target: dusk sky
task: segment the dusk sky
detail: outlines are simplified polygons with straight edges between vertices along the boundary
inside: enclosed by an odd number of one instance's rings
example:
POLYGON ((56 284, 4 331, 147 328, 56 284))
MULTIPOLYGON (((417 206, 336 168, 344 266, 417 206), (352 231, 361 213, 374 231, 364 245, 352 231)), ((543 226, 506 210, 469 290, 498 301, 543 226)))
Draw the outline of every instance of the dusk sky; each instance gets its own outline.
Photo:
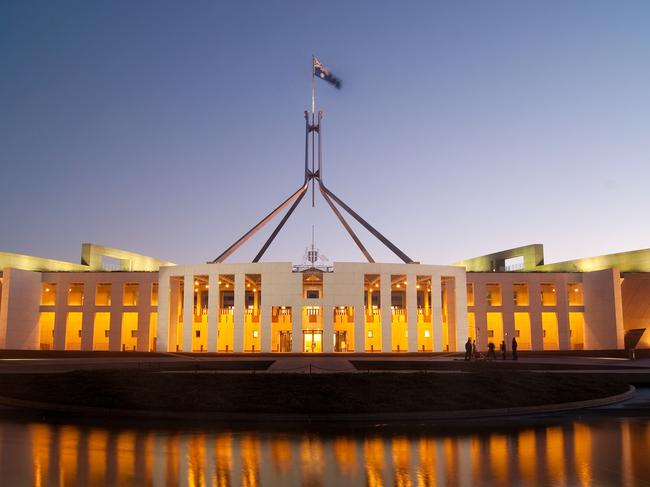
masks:
MULTIPOLYGON (((324 178, 327 186, 417 262, 438 265, 530 243, 544 243, 547 262, 650 247, 650 1, 527 1, 381 2, 55 1, 2 0, 0 8, 0 250, 78 261, 82 241, 131 250, 180 263, 200 263, 213 259, 302 183, 305 108, 309 107, 312 52, 344 82, 340 91, 320 82, 317 103, 324 112, 324 178)), ((314 209, 309 195, 266 254, 264 259, 300 262, 315 224, 317 245, 331 261, 361 261, 363 257, 320 196, 314 209)), ((398 261, 365 230, 354 226, 377 261, 398 261)), ((227 261, 250 261, 271 231, 273 224, 227 261)))

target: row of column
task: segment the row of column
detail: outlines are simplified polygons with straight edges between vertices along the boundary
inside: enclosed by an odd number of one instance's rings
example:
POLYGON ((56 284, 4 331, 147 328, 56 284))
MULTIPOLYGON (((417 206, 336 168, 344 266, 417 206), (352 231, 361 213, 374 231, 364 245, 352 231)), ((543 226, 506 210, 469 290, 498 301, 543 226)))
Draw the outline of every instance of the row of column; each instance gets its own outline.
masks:
MULTIPOLYGON (((502 312, 504 336, 515 337, 515 325, 514 312, 528 312, 530 321, 531 345, 532 350, 543 350, 543 337, 542 312, 556 312, 558 327, 558 344, 560 350, 570 350, 570 332, 568 312, 569 310, 566 292, 556 292, 556 306, 543 306, 539 300, 529 299, 529 305, 524 307, 516 307, 513 299, 508 299, 512 294, 512 285, 504 284, 502 290, 502 306, 490 307, 483 303, 475 300, 476 304, 471 311, 475 312, 475 323, 477 331, 477 346, 482 349, 486 348, 489 340, 487 326, 487 312, 502 312)), ((529 282, 529 296, 539 296, 541 292, 540 282, 529 282)), ((475 296, 482 296, 486 295, 485 283, 474 283, 474 290, 475 296)), ((561 282, 556 285, 565 289, 565 284, 561 282)))
MULTIPOLYGON (((322 314, 323 338, 323 353, 333 352, 333 310, 335 306, 354 306, 354 344, 356 352, 365 352, 365 313, 363 279, 358 290, 350 298, 352 302, 334 302, 326 298, 319 300, 322 314)), ((158 332, 157 351, 174 350, 177 339, 177 326, 169 326, 169 317, 178 316, 178 305, 180 294, 180 279, 173 279, 161 274, 159 297, 158 332)), ((460 350, 467 336, 466 315, 466 283, 455 277, 455 287, 448 289, 448 314, 450 351, 460 350)), ((209 352, 217 352, 217 338, 219 307, 219 273, 209 273, 208 277, 207 348, 209 352)), ((234 329, 233 352, 244 352, 245 273, 239 273, 235 275, 234 296, 234 329)), ((391 352, 392 346, 391 274, 380 274, 380 290, 382 334, 382 352, 391 352)), ((194 300, 194 273, 184 273, 182 350, 192 351, 194 300)), ((418 328, 416 274, 407 274, 406 278, 412 285, 406 287, 408 344, 408 352, 418 351, 418 328)), ((441 276, 431 276, 431 304, 434 351, 443 352, 441 285, 441 276)), ((292 308, 292 352, 302 352, 303 327, 302 320, 303 299, 296 299, 281 305, 292 308)), ((264 304, 260 309, 261 352, 271 352, 271 304, 264 304)))
POLYGON ((156 307, 150 306, 151 298, 151 285, 140 285, 140 302, 148 304, 130 307, 122 306, 122 286, 114 284, 111 289, 111 306, 102 307, 93 304, 95 300, 95 286, 88 286, 84 291, 84 304, 80 306, 67 306, 67 292, 58 292, 56 297, 53 346, 53 350, 65 350, 68 313, 78 311, 82 313, 81 351, 90 351, 94 350, 94 330, 95 314, 99 312, 110 312, 109 345, 109 351, 120 351, 122 339, 122 321, 124 312, 138 312, 137 339, 137 351, 149 351, 150 328, 150 321, 151 313, 156 311, 156 307))

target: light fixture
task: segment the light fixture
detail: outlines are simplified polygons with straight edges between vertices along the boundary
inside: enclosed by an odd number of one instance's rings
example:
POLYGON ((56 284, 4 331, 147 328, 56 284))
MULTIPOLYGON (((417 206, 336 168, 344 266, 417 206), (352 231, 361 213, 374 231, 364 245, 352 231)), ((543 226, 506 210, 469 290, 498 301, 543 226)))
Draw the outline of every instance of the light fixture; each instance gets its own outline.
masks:
POLYGON ((429 338, 430 336, 430 331, 428 330, 424 330, 424 336, 425 338, 429 338))
POLYGON ((207 285, 206 283, 205 288, 208 289, 209 287, 208 283, 207 285))
POLYGON ((405 279, 404 284, 405 285, 407 285, 407 281, 405 279))
POLYGON ((420 285, 418 285, 420 284, 416 285, 416 289, 420 289, 420 285))
POLYGON ((219 279, 218 284, 221 285, 222 283, 221 279, 220 281, 219 279))
POLYGON ((377 282, 375 285, 375 288, 378 288, 379 286, 379 285, 377 282))
POLYGON ((196 287, 199 283, 199 281, 197 280, 196 281, 195 279, 194 284, 196 287))
POLYGON ((257 330, 253 330, 253 338, 258 338, 258 332, 257 330))
POLYGON ((396 285, 397 288, 401 288, 401 285, 399 284, 396 285))
POLYGON ((373 338, 373 331, 371 330, 369 330, 367 334, 368 336, 368 338, 373 338))
POLYGON ((225 285, 226 288, 229 288, 229 284, 227 282, 225 285))
POLYGON ((198 292, 198 287, 193 290, 196 292, 198 292))
POLYGON ((257 288, 255 288, 254 287, 253 292, 257 292, 257 288))
POLYGON ((574 292, 579 292, 579 290, 576 286, 576 288, 574 288, 574 292))
POLYGON ((249 284, 248 282, 247 287, 250 288, 250 283, 249 284))
POLYGON ((50 289, 48 288, 45 289, 46 292, 50 292, 50 289))

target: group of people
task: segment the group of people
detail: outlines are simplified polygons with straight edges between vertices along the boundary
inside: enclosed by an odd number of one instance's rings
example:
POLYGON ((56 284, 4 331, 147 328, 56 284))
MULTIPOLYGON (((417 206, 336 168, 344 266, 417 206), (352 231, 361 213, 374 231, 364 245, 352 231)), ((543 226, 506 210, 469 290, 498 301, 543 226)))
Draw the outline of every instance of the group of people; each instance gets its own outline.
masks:
MULTIPOLYGON (((465 345, 465 361, 482 358, 481 353, 477 351, 476 341, 469 338, 468 339, 465 345)), ((487 359, 497 360, 496 354, 495 344, 489 341, 488 346, 487 359)), ((513 337, 511 342, 512 360, 518 360, 517 347, 518 345, 515 337, 513 337)), ((505 340, 502 340, 500 346, 500 350, 503 360, 506 360, 507 356, 507 349, 505 340)))

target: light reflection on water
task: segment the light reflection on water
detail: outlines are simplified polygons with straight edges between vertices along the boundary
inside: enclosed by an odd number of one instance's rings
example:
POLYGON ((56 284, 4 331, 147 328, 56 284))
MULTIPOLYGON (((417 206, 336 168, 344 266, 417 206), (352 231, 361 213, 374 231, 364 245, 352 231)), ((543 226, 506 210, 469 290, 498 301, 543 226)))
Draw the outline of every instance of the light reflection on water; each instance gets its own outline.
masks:
POLYGON ((215 486, 300 485, 437 486, 575 486, 608 485, 625 486, 650 485, 650 418, 613 418, 604 420, 572 421, 512 425, 492 431, 483 426, 454 433, 449 427, 440 431, 411 429, 406 433, 375 429, 350 432, 292 432, 238 430, 186 429, 56 424, 0 420, 0 484, 14 486, 165 486, 211 487, 215 486))

